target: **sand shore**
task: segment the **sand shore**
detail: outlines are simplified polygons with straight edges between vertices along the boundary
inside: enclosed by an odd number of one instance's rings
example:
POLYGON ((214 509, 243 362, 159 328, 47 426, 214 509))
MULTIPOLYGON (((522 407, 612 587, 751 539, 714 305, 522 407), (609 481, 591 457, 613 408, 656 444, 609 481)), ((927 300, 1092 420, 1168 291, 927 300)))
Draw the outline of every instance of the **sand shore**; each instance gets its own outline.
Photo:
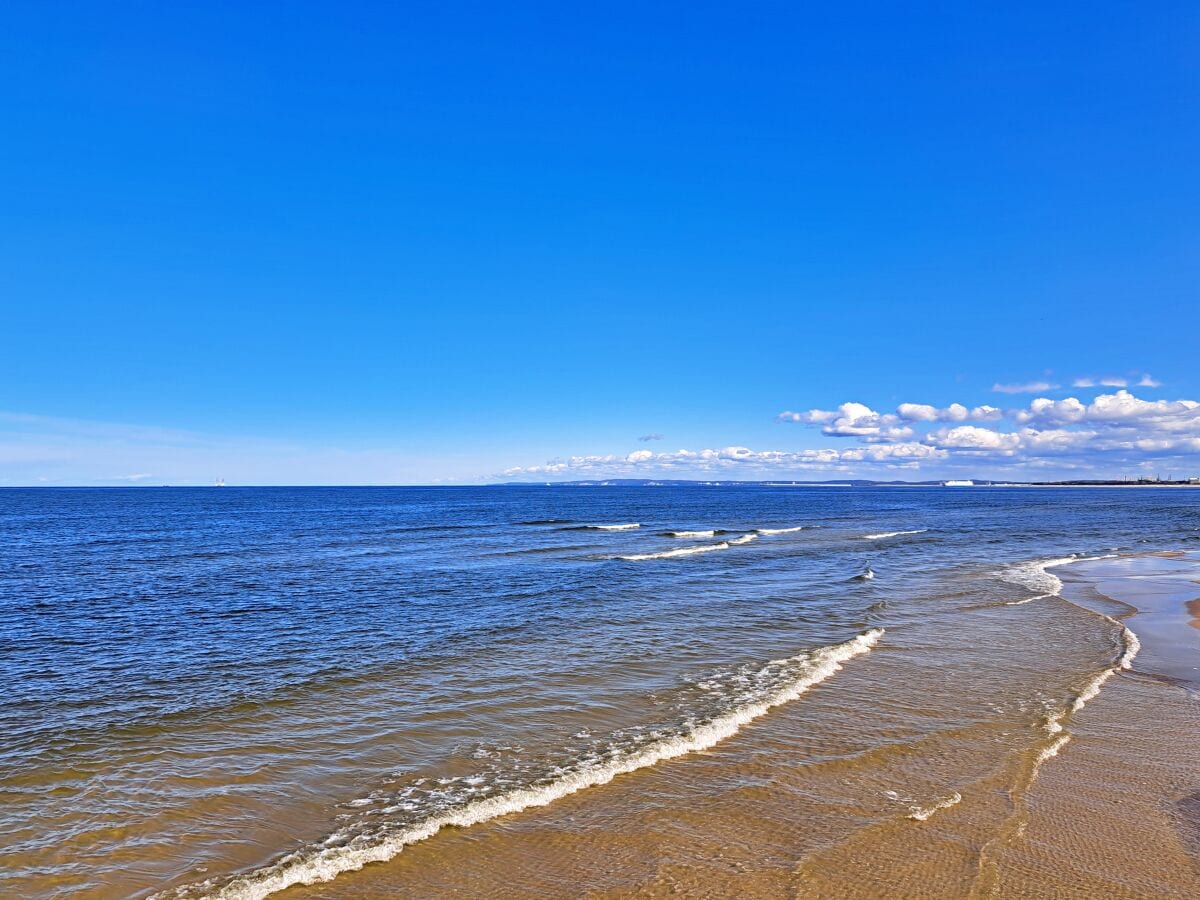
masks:
POLYGON ((1015 606, 997 603, 978 609, 990 639, 969 647, 954 644, 953 620, 919 619, 809 695, 715 747, 529 813, 446 834, 408 849, 393 860, 296 893, 296 897, 501 896, 505 884, 521 884, 524 896, 692 897, 982 897, 1131 898, 1200 896, 1200 705, 1197 700, 1200 629, 1189 627, 1200 610, 1200 558, 1173 554, 1092 560, 1052 569, 1063 582, 1062 595, 1015 606), (1120 623, 1134 630, 1141 647, 1130 669, 1120 663, 1130 647, 1120 623), (1050 648, 1061 667, 1045 668, 1050 648))
POLYGON ((1058 569, 1067 585, 1064 594, 1067 599, 1121 620, 1137 634, 1142 646, 1134 669, 1142 675, 1165 678, 1200 692, 1200 588, 1200 556, 1182 551, 1110 558, 1058 569))

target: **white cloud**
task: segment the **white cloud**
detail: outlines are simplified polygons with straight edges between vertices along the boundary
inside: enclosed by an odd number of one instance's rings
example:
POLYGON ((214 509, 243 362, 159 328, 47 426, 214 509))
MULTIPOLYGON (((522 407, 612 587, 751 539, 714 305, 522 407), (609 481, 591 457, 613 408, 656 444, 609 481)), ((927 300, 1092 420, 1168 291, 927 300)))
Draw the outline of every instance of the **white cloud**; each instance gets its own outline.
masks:
POLYGON ((1057 401, 1046 398, 1039 398, 1032 401, 1028 410, 1018 411, 1014 413, 1015 420, 1021 423, 1032 422, 1039 422, 1051 424, 1068 424, 1081 421, 1086 414, 1086 407, 1077 399, 1072 397, 1057 401))
POLYGON ((902 403, 897 408, 897 414, 900 419, 907 422, 962 422, 970 420, 996 420, 1002 418, 1003 410, 984 404, 970 409, 961 404, 953 403, 944 408, 938 408, 930 405, 909 403, 902 403))
POLYGON ((969 451, 994 451, 1010 453, 1020 446, 1020 437, 1016 434, 1000 432, 994 430, 972 425, 964 425, 930 432, 926 437, 926 441, 939 448, 969 451))
POLYGON ((906 465, 914 461, 944 459, 949 455, 945 450, 922 443, 868 444, 840 449, 808 449, 792 451, 756 450, 742 446, 693 450, 684 449, 654 454, 649 451, 636 451, 625 456, 615 455, 574 456, 537 465, 512 467, 500 473, 501 477, 574 475, 581 478, 594 477, 649 476, 655 472, 666 474, 708 473, 736 477, 752 477, 756 474, 777 475, 805 471, 844 471, 850 463, 871 463, 889 465, 906 465))
POLYGON ((1142 387, 1156 388, 1162 386, 1162 382, 1155 379, 1147 373, 1142 375, 1140 379, 1137 383, 1137 386, 1142 387))
POLYGON ((972 409, 956 402, 942 408, 926 404, 900 403, 895 413, 880 413, 861 403, 849 402, 841 404, 836 410, 813 409, 806 412, 784 412, 775 417, 779 421, 821 426, 822 434, 837 437, 855 437, 868 442, 897 442, 908 441, 917 435, 912 425, 939 422, 955 422, 994 420, 1002 418, 1003 410, 983 404, 972 409))
POLYGON ((1032 401, 1027 409, 1012 411, 1009 416, 1021 429, 1010 431, 990 429, 967 425, 929 431, 923 439, 931 445, 958 452, 993 453, 1030 459, 1045 454, 1077 453, 1087 455, 1096 463, 1107 455, 1115 458, 1123 454, 1179 455, 1193 453, 1200 449, 1200 403, 1192 400, 1144 400, 1123 389, 1109 394, 1101 394, 1088 403, 1073 397, 1057 400, 1038 398, 1032 401))
POLYGON ((1140 399, 1126 390, 1119 390, 1115 393, 1098 395, 1091 403, 1085 404, 1076 398, 1054 401, 1042 398, 1033 401, 1028 410, 1015 412, 1014 419, 1020 423, 1062 425, 1084 423, 1096 424, 1116 428, 1136 428, 1147 431, 1164 431, 1172 433, 1200 433, 1200 403, 1190 400, 1166 400, 1148 401, 1140 399))
POLYGON ((1057 389, 1059 385, 1044 381, 1036 381, 1025 383, 997 383, 992 386, 992 392, 1011 394, 1036 393, 1057 389))
POLYGON ((1076 378, 1072 383, 1073 387, 1082 388, 1105 387, 1114 387, 1123 388, 1128 386, 1128 380, 1124 378, 1116 376, 1107 376, 1099 378, 1094 378, 1086 377, 1076 378))
MULTIPOLYGON (((626 455, 579 456, 506 471, 506 476, 618 477, 623 474, 694 476, 709 474, 734 478, 774 477, 824 471, 878 477, 883 471, 902 468, 930 477, 930 472, 980 472, 980 466, 994 465, 1000 478, 1026 467, 1042 477, 1055 470, 1077 477, 1107 466, 1107 473, 1136 471, 1150 460, 1185 459, 1200 452, 1200 402, 1189 400, 1144 400, 1124 388, 1084 401, 1076 397, 1032 399, 1027 407, 1005 411, 989 405, 971 407, 955 402, 944 407, 908 402, 899 404, 894 413, 882 413, 861 402, 846 402, 831 410, 782 413, 777 419, 816 427, 826 436, 853 439, 852 446, 795 450, 756 450, 742 446, 655 453, 643 449, 626 455)), ((1200 460, 1194 460, 1196 473, 1200 475, 1200 460)))
POLYGON ((777 420, 820 426, 823 433, 829 436, 871 438, 878 440, 897 441, 912 437, 912 430, 902 425, 899 417, 892 414, 881 414, 861 403, 848 402, 840 405, 837 410, 827 410, 813 409, 806 412, 783 412, 777 416, 777 420))

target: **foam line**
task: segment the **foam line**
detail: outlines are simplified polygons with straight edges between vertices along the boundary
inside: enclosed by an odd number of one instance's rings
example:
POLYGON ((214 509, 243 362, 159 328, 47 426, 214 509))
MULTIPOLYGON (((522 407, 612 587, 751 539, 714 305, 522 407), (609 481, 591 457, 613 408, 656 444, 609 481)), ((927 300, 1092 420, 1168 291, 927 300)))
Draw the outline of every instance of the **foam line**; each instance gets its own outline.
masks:
POLYGON ((628 561, 638 561, 673 558, 698 554, 728 549, 730 545, 726 540, 718 543, 678 548, 670 550, 648 553, 624 555, 615 558, 628 561))
POLYGON ((871 629, 843 643, 817 649, 769 665, 794 664, 799 670, 795 678, 728 712, 696 724, 682 732, 605 760, 580 762, 549 783, 516 789, 501 795, 476 800, 397 831, 358 834, 343 841, 337 834, 322 844, 292 853, 271 865, 233 879, 221 886, 211 881, 185 888, 166 896, 195 896, 197 891, 220 900, 258 900, 295 885, 328 882, 343 873, 358 870, 368 863, 388 861, 409 845, 430 838, 446 827, 467 827, 525 809, 540 807, 587 788, 607 783, 617 776, 711 747, 775 707, 790 702, 840 670, 843 662, 872 650, 884 633, 882 629, 871 629))

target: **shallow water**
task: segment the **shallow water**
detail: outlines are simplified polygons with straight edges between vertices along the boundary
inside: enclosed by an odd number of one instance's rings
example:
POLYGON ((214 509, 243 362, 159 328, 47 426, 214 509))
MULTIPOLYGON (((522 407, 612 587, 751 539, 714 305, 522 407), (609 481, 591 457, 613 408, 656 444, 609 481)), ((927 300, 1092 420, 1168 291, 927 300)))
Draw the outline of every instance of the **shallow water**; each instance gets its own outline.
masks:
POLYGON ((318 882, 299 894, 525 895, 576 896, 581 892, 865 895, 936 874, 944 896, 995 890, 1037 855, 1024 849, 1047 773, 1085 755, 1079 730, 1135 672, 1119 667, 1129 643, 1117 618, 1130 610, 1071 575, 1102 562, 1043 569, 1042 560, 1197 548, 1200 493, 1184 490, 672 487, 650 488, 4 490, 0 494, 0 665, 9 691, 0 703, 0 893, 16 896, 258 896, 293 883, 318 882))

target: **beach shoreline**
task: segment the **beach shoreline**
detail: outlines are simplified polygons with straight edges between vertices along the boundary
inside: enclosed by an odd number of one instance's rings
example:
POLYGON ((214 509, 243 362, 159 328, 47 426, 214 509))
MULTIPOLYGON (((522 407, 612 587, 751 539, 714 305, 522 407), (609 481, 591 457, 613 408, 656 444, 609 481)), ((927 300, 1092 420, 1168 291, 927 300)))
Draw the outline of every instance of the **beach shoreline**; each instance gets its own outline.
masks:
POLYGON ((1062 568, 1065 599, 1119 620, 1137 634, 1142 646, 1133 669, 1141 674, 1173 680, 1193 691, 1200 692, 1200 582, 1200 556, 1184 551, 1165 551, 1083 561, 1062 568))
MULTIPOLYGON (((58 598, 37 607, 33 635, 15 661, 9 715, 6 825, 13 835, 0 866, 6 896, 51 896, 67 884, 80 895, 262 898, 292 882, 287 897, 497 896, 517 887, 522 896, 782 896, 1200 896, 1188 835, 1200 790, 1195 653, 1196 553, 1151 551, 1191 546, 1194 513, 1096 491, 1076 495, 946 491, 795 494, 754 490, 675 491, 666 505, 643 492, 355 491, 146 492, 115 506, 103 493, 54 494, 44 531, 56 554, 19 542, 8 613, 28 631, 27 597, 58 598), (710 553, 664 556, 725 533, 756 536, 710 553), (162 683, 162 667, 182 663, 190 678, 162 683), (180 641, 205 653, 176 662, 180 641), (139 635, 139 642, 110 640, 114 627, 139 635), (48 645, 67 666, 46 669, 48 645)), ((48 495, 15 496, 44 518, 48 495)))
POLYGON ((1060 593, 1007 609, 1011 617, 1049 616, 1057 606, 1075 609, 1076 628, 1111 632, 1111 657, 1070 677, 1073 690, 1038 720, 1035 740, 1005 761, 979 746, 940 747, 935 735, 913 739, 927 757, 913 769, 893 762, 865 767, 849 761, 888 752, 885 744, 856 748, 834 733, 811 732, 844 697, 875 688, 904 653, 903 638, 886 638, 881 652, 865 658, 805 698, 708 751, 617 780, 594 795, 573 797, 528 816, 507 817, 409 848, 393 860, 296 894, 316 897, 385 896, 414 887, 431 896, 487 893, 497 870, 518 873, 532 896, 567 897, 566 884, 588 884, 610 896, 656 896, 660 893, 715 896, 873 897, 886 890, 949 897, 971 894, 1083 897, 1182 896, 1200 889, 1195 842, 1188 843, 1200 787, 1190 780, 1200 757, 1189 741, 1196 705, 1178 697, 1190 681, 1165 664, 1186 657, 1187 647, 1159 629, 1159 617, 1178 632, 1185 605, 1175 595, 1196 587, 1184 578, 1184 566, 1200 568, 1200 561, 1179 552, 1076 559, 1046 570, 1061 583, 1060 593), (624 861, 601 879, 584 861, 605 856, 624 861), (854 788, 855 781, 880 784, 883 808, 854 788), (463 865, 463 853, 474 850, 492 863, 463 865), (937 777, 920 774, 930 764, 955 774, 937 777), (1078 862, 1113 856, 1120 866, 1078 862), (1128 808, 1130 815, 1112 818, 1114 803, 1128 808), (774 795, 803 797, 799 808, 774 795), (746 793, 745 781, 772 787, 746 793))

